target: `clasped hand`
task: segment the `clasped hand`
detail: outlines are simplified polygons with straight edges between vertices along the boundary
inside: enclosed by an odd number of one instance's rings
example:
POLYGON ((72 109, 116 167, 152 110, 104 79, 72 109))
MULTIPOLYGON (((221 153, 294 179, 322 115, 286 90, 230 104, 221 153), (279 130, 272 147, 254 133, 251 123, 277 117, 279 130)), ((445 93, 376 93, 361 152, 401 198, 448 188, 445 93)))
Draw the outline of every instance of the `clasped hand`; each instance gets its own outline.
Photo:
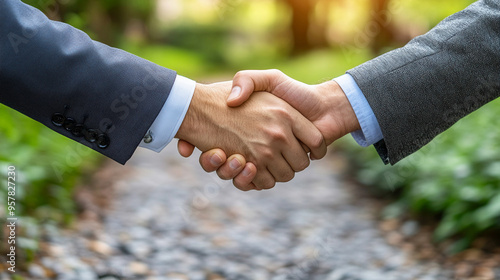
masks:
POLYGON ((200 163, 206 172, 216 171, 221 179, 233 179, 233 184, 238 188, 245 191, 253 189, 259 190, 273 188, 276 182, 286 182, 292 180, 295 173, 303 170, 309 166, 309 159, 322 159, 326 154, 326 146, 346 134, 359 129, 359 124, 346 96, 336 82, 331 81, 318 85, 307 85, 292 79, 277 70, 245 71, 237 73, 232 82, 227 82, 208 85, 197 85, 190 107, 176 137, 180 139, 178 146, 179 153, 186 157, 191 155, 195 146, 203 152, 200 158, 200 163))

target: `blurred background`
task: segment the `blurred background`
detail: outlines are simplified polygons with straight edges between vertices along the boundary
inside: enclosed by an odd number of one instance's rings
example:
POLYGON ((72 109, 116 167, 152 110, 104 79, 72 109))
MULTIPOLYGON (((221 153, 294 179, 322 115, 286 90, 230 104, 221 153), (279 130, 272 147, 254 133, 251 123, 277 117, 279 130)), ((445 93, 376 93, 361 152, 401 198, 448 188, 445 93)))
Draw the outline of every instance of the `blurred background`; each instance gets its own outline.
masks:
MULTIPOLYGON (((290 76, 304 82, 314 84, 339 76, 347 70, 389 50, 402 46, 412 38, 426 32, 447 16, 463 9, 474 1, 468 0, 178 0, 23 0, 43 11, 52 19, 65 22, 88 33, 93 39, 133 53, 200 82, 210 82, 231 79, 237 70, 278 68, 290 76)), ((350 160, 349 174, 387 204, 382 213, 384 217, 392 218, 410 215, 436 224, 434 236, 436 241, 453 240, 447 248, 451 253, 466 249, 479 236, 487 236, 498 232, 500 224, 500 135, 494 128, 500 126, 498 115, 500 103, 495 101, 460 122, 425 148, 393 167, 383 165, 373 148, 359 148, 349 136, 334 144, 332 150, 345 156, 350 160)), ((28 260, 39 250, 36 229, 48 225, 59 227, 70 224, 78 212, 74 197, 74 187, 86 183, 92 173, 100 168, 103 159, 100 155, 65 138, 8 108, 0 106, 0 169, 6 171, 8 165, 14 164, 19 172, 18 205, 17 214, 25 217, 23 249, 28 260)), ((0 191, 0 201, 6 201, 6 185, 0 191)), ((0 216, 5 216, 6 207, 1 207, 0 216)))

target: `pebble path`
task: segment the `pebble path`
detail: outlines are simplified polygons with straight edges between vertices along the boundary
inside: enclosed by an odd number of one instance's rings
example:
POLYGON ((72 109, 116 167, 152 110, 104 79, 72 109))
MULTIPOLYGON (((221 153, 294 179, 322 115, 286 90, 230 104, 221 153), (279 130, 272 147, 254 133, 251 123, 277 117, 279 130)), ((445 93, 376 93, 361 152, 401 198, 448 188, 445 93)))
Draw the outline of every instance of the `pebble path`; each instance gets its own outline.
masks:
POLYGON ((453 279, 452 272, 432 263, 419 263, 401 249, 388 245, 380 231, 374 214, 375 210, 366 199, 357 199, 349 184, 343 181, 332 155, 321 161, 313 162, 310 168, 298 174, 290 183, 280 184, 271 190, 259 192, 242 192, 234 188, 231 183, 219 180, 216 175, 204 173, 198 163, 196 155, 186 161, 176 153, 175 145, 170 145, 159 155, 140 148, 127 165, 130 171, 114 183, 115 195, 104 215, 104 221, 98 226, 80 226, 78 230, 51 235, 46 255, 29 267, 30 279, 48 279, 75 280, 98 279, 197 280, 284 280, 288 279, 321 280, 426 280, 453 279))

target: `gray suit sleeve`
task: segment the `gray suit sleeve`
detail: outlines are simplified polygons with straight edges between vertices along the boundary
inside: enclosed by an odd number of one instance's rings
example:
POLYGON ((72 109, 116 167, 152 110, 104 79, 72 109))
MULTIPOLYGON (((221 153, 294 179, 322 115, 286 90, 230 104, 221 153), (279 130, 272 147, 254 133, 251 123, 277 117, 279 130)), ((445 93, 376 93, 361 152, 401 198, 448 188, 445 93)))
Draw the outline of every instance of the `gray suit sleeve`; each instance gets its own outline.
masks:
POLYGON ((66 24, 49 20, 40 11, 17 0, 0 0, 0 102, 24 114, 54 130, 99 152, 123 164, 129 159, 160 111, 168 96, 177 73, 128 53, 91 40, 86 34, 66 24))
POLYGON ((375 145, 384 162, 394 164, 416 151, 465 116, 500 96, 500 0, 482 0, 476 2, 464 10, 447 18, 426 34, 416 38, 402 48, 392 51, 348 71, 352 75, 366 97, 376 116, 385 139, 375 145))

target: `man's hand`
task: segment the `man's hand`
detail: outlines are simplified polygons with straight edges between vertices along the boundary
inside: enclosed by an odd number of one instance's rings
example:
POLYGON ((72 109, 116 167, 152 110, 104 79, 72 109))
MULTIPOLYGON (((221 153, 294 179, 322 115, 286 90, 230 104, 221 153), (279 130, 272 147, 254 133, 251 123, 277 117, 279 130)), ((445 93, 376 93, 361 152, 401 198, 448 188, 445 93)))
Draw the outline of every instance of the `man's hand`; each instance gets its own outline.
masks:
MULTIPOLYGON (((246 162, 246 159, 241 155, 237 154, 233 155, 226 159, 226 155, 224 151, 217 148, 204 153, 200 157, 200 164, 206 172, 210 173, 216 170, 219 177, 224 180, 233 180, 233 184, 239 189, 244 190, 253 190, 251 189, 261 190, 261 188, 257 188, 252 182, 256 175, 257 169, 254 164, 250 162, 246 162)), ((178 150, 181 155, 185 157, 191 157, 195 147, 191 144, 183 140, 178 140, 178 150)))
POLYGON ((229 106, 234 107, 240 105, 248 99, 253 92, 258 91, 266 91, 272 93, 284 100, 296 109, 308 119, 313 122, 323 135, 328 145, 345 135, 360 129, 360 126, 355 114, 345 94, 338 84, 334 81, 330 81, 317 85, 308 85, 290 78, 278 70, 265 70, 263 71, 242 71, 236 74, 233 81, 233 87, 232 92, 227 102, 229 106))
MULTIPOLYGON (((255 166, 257 173, 253 181, 254 185, 240 186, 243 191, 253 187, 260 188, 272 188, 276 182, 285 182, 291 180, 296 172, 304 170, 309 164, 309 159, 301 143, 308 147, 313 157, 320 158, 326 154, 326 146, 322 135, 314 125, 284 101, 270 94, 261 92, 255 93, 253 98, 238 108, 230 108, 225 104, 230 90, 231 82, 208 85, 197 85, 190 107, 176 137, 192 144, 204 152, 214 148, 219 148, 226 153, 221 155, 218 150, 206 153, 207 162, 203 156, 201 162, 207 171, 211 169, 206 163, 215 163, 223 162, 232 169, 238 169, 249 172, 248 177, 255 173, 255 166), (242 156, 232 156, 230 161, 225 161, 226 154, 241 154, 242 156), (253 164, 248 164, 244 170, 245 160, 253 164)), ((181 154, 185 147, 180 143, 181 154)), ((191 150, 188 146, 187 153, 191 150)))
MULTIPOLYGON (((230 96, 227 102, 229 106, 239 106, 248 99, 253 92, 258 91, 265 91, 270 92, 284 100, 290 104, 307 118, 314 123, 317 128, 321 131, 328 145, 345 135, 360 129, 360 126, 355 114, 345 94, 338 84, 334 81, 330 81, 317 85, 308 85, 292 79, 287 76, 278 70, 267 70, 263 71, 243 71, 236 74, 233 81, 233 88, 230 96)), ((245 174, 248 174, 250 168, 248 163, 245 163, 240 155, 232 155, 231 159, 237 158, 242 163, 239 166, 235 164, 231 165, 225 162, 226 155, 217 150, 212 150, 200 156, 200 162, 205 170, 218 170, 219 176, 224 175, 224 178, 232 178, 240 184, 245 184, 249 180, 240 172, 244 165, 246 170, 245 174), (215 155, 223 159, 217 165, 209 161, 208 158, 215 155)), ((178 143, 182 146, 189 147, 185 143, 178 143)))

